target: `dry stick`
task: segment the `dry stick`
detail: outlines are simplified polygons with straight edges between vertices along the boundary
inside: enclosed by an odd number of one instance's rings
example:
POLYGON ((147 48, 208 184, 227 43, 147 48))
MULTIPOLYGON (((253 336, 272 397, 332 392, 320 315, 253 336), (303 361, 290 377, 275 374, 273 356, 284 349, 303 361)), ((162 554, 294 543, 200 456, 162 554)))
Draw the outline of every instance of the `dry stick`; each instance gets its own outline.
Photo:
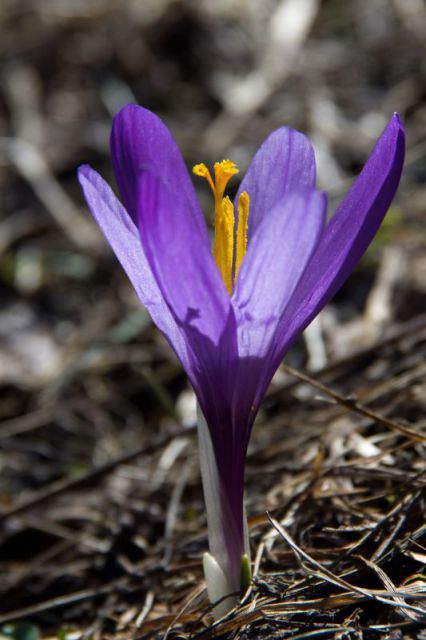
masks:
POLYGON ((153 591, 148 591, 146 595, 144 603, 141 611, 138 615, 135 622, 135 628, 139 628, 147 617, 153 606, 155 599, 155 595, 153 591))
POLYGON ((262 614, 266 617, 287 617, 296 613, 308 611, 327 611, 357 603, 365 600, 365 597, 355 593, 349 592, 344 592, 341 594, 333 594, 321 597, 295 600, 286 600, 264 604, 260 603, 262 614))
POLYGON ((351 398, 345 397, 326 386, 318 382, 309 376, 298 371, 287 365, 282 365, 283 369, 289 374, 310 385, 334 400, 339 404, 354 412, 369 418, 383 425, 392 430, 397 431, 419 442, 426 442, 426 436, 418 433, 410 429, 371 410, 364 407, 351 398))
POLYGON ((292 640, 307 640, 316 637, 322 636, 328 634, 333 634, 335 638, 337 636, 334 634, 341 633, 346 635, 350 632, 357 632, 356 628, 352 626, 336 626, 330 625, 329 627, 315 630, 310 630, 306 632, 292 636, 292 640))
POLYGON ((191 596, 184 604, 178 612, 173 618, 166 630, 163 636, 162 640, 167 640, 167 639, 173 628, 182 617, 187 611, 191 605, 206 589, 203 583, 202 586, 195 589, 191 596))
POLYGON ((209 640, 218 636, 225 637, 224 635, 233 631, 238 630, 242 627, 258 620, 260 616, 258 611, 250 611, 250 612, 236 615, 229 619, 230 614, 224 619, 213 622, 209 627, 191 636, 191 640, 200 640, 204 639, 209 640))
MULTIPOLYGON (((405 512, 412 507, 416 500, 421 499, 422 492, 418 491, 413 495, 404 496, 402 502, 398 503, 394 508, 379 521, 375 527, 362 536, 360 540, 340 555, 339 559, 331 563, 330 567, 333 569, 337 567, 344 559, 354 554, 354 552, 362 548, 369 539, 376 537, 379 531, 393 518, 404 509, 405 512)), ((299 585, 304 583, 308 584, 312 581, 313 577, 312 575, 305 578, 305 580, 300 582, 299 585)), ((373 555, 373 559, 377 559, 378 550, 373 555)), ((380 551, 384 543, 382 543, 379 547, 380 551)), ((288 589, 294 591, 293 586, 288 589)), ((389 541, 389 535, 388 537, 385 542, 389 541)))
POLYGON ((100 540, 86 532, 79 533, 57 522, 45 518, 41 519, 38 517, 24 516, 21 521, 26 527, 38 531, 49 534, 65 541, 71 542, 74 546, 78 545, 100 553, 107 553, 110 547, 109 542, 100 540))
POLYGON ((116 588, 119 581, 118 582, 94 589, 88 589, 71 594, 50 599, 41 603, 17 610, 8 612, 4 614, 0 615, 0 625, 11 620, 16 620, 20 618, 25 618, 44 611, 58 607, 103 595, 110 593, 116 588))
MULTIPOLYGON (((360 587, 358 587, 335 575, 324 566, 313 558, 297 545, 285 529, 275 520, 267 514, 269 521, 279 534, 287 543, 299 559, 302 558, 306 561, 318 571, 319 575, 322 579, 348 591, 357 593, 371 600, 375 600, 394 607, 400 607, 419 614, 426 617, 426 608, 405 604, 401 604, 383 597, 377 594, 360 587)), ((395 593, 393 597, 399 597, 401 593, 395 593)))
POLYGON ((21 584, 45 564, 57 557, 62 557, 64 552, 74 545, 68 540, 60 540, 59 542, 54 544, 34 557, 12 573, 12 572, 3 579, 0 591, 0 598, 4 598, 7 593, 21 584))
MULTIPOLYGON (((417 473, 410 473, 402 471, 398 471, 393 469, 376 469, 365 467, 359 464, 351 462, 344 466, 338 466, 326 469, 322 475, 325 476, 329 474, 336 476, 342 475, 352 477, 356 473, 361 473, 365 476, 369 476, 374 479, 391 480, 401 484, 400 491, 410 484, 412 488, 424 488, 425 486, 423 479, 426 473, 426 466, 417 473)), ((400 445, 402 450, 404 445, 400 445)))
MULTIPOLYGON (((414 336, 418 333, 420 337, 426 328, 426 315, 422 314, 406 322, 388 336, 367 347, 359 349, 347 356, 335 360, 321 369, 315 371, 315 379, 335 373, 347 365, 358 361, 369 356, 373 356, 376 352, 385 348, 397 345, 400 341, 414 336)), ((268 397, 273 397, 280 393, 292 389, 300 384, 302 380, 296 380, 282 385, 276 386, 269 391, 268 397)))
POLYGON ((214 155, 220 155, 227 148, 231 147, 234 140, 259 110, 294 71, 298 55, 309 33, 319 9, 319 0, 284 0, 279 2, 266 27, 265 46, 261 52, 259 62, 250 73, 234 81, 230 87, 218 96, 222 103, 222 111, 205 132, 201 146, 214 155), (297 4, 298 11, 293 10, 297 4))
MULTIPOLYGON (((389 548, 392 543, 395 539, 403 525, 405 524, 406 520, 406 514, 402 514, 397 518, 394 526, 390 531, 388 535, 380 544, 378 548, 374 552, 370 560, 377 562, 381 560, 385 553, 389 548)), ((390 524, 392 528, 392 523, 390 523, 390 524)), ((391 520, 391 518, 388 519, 391 520)))
POLYGON ((174 544, 173 539, 173 530, 178 517, 178 513, 182 498, 189 479, 190 474, 192 471, 192 465, 186 461, 173 489, 169 502, 166 515, 164 536, 165 546, 163 554, 162 563, 164 567, 168 566, 171 560, 173 553, 173 548, 174 544))
POLYGON ((404 495, 401 500, 370 529, 356 542, 340 555, 337 561, 333 562, 330 567, 334 568, 339 563, 364 547, 366 543, 372 539, 374 542, 381 530, 385 528, 393 519, 399 516, 398 521, 388 537, 382 542, 373 554, 372 558, 377 561, 382 558, 388 544, 393 540, 401 526, 400 519, 405 517, 405 513, 422 497, 423 493, 421 489, 413 493, 404 495))
MULTIPOLYGON (((360 560, 366 564, 369 568, 373 569, 382 581, 385 587, 391 594, 398 593, 398 589, 389 577, 383 570, 383 569, 374 562, 361 556, 358 556, 360 560)), ((419 616, 408 610, 406 612, 401 608, 402 613, 408 616, 411 620, 415 622, 419 621, 419 616)), ((405 605, 406 603, 402 597, 398 595, 394 595, 395 602, 402 604, 400 605, 405 605)))
POLYGON ((25 140, 18 138, 0 138, 0 153, 8 158, 27 182, 29 182, 40 200, 56 222, 63 230, 73 244, 82 250, 98 251, 100 246, 100 239, 93 227, 88 221, 78 210, 71 199, 53 175, 45 159, 38 149, 25 140))
POLYGON ((11 418, 2 422, 0 432, 0 440, 2 440, 35 430, 44 426, 51 420, 51 412, 44 408, 42 408, 21 416, 11 418))
POLYGON ((0 525, 9 518, 17 515, 63 493, 81 488, 89 483, 94 483, 100 480, 104 476, 112 472, 119 466, 132 462, 140 456, 153 454, 158 449, 163 447, 176 437, 186 435, 195 430, 195 427, 182 428, 172 433, 157 439, 152 443, 125 453, 99 466, 94 468, 77 478, 69 479, 62 479, 51 484, 48 488, 37 493, 23 502, 0 514, 0 525))

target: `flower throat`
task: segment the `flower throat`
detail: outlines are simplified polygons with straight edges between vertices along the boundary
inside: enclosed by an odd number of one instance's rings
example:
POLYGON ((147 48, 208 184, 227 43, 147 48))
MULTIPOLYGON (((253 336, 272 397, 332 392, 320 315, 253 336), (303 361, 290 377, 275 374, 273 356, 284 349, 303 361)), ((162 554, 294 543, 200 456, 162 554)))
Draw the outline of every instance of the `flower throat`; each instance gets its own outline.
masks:
POLYGON ((247 192, 241 192, 238 201, 238 221, 237 230, 235 235, 235 220, 234 207, 228 196, 224 196, 225 189, 231 177, 239 172, 237 166, 228 159, 214 164, 214 182, 207 166, 203 163, 193 166, 193 173, 206 179, 212 190, 214 198, 214 232, 213 255, 229 295, 231 295, 237 280, 239 270, 247 249, 247 240, 249 205, 250 200, 247 192))

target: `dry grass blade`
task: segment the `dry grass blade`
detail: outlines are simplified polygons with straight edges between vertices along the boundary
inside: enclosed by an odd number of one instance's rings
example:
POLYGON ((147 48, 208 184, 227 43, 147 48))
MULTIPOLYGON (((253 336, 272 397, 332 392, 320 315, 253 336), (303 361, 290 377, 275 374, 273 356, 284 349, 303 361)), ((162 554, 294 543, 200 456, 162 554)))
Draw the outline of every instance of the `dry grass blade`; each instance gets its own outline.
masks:
POLYGON ((38 149, 24 140, 17 138, 0 138, 0 152, 9 158, 26 180, 33 186, 34 190, 54 219, 64 232, 77 247, 91 251, 95 250, 99 251, 100 245, 99 236, 93 228, 77 209, 72 201, 55 178, 45 159, 38 149))
MULTIPOLYGON (((325 395, 331 398, 336 402, 354 412, 369 418, 385 426, 390 429, 398 432, 420 443, 426 442, 426 436, 400 424, 362 406, 362 405, 351 398, 345 397, 333 390, 315 380, 306 374, 302 373, 284 363, 281 367, 291 375, 312 386, 325 395)), ((418 375, 422 376, 426 375, 426 365, 424 365, 418 375)))
POLYGON ((7 511, 0 514, 0 524, 7 519, 20 514, 44 502, 52 499, 66 492, 74 490, 96 482, 113 471, 118 467, 132 462, 143 455, 150 455, 158 449, 166 445, 177 436, 181 436, 188 433, 188 429, 182 429, 180 431, 158 439, 152 443, 126 453, 95 468, 76 478, 60 480, 54 484, 49 488, 13 507, 7 511))
POLYGON ((38 604, 20 609, 10 611, 4 614, 0 615, 0 624, 24 618, 28 618, 37 614, 85 600, 92 599, 112 592, 117 587, 116 583, 96 589, 89 589, 74 593, 64 596, 56 597, 38 604))
MULTIPOLYGON (((272 525, 300 559, 303 559, 316 569, 313 575, 342 588, 350 592, 359 594, 369 599, 375 600, 394 607, 399 606, 395 601, 384 598, 371 590, 364 589, 351 584, 340 577, 335 575, 329 570, 310 556, 297 545, 291 537, 279 523, 279 522, 268 516, 272 525)), ((403 604, 398 604, 405 610, 413 612, 423 617, 426 612, 424 608, 403 603, 403 604)))
POLYGON ((400 593, 400 591, 394 584, 386 573, 376 563, 361 556, 358 557, 368 566, 373 569, 380 578, 390 595, 396 602, 402 606, 400 612, 415 622, 426 619, 426 608, 423 608, 423 614, 417 614, 406 608, 406 603, 404 599, 408 594, 404 593, 404 597, 396 594, 400 593))

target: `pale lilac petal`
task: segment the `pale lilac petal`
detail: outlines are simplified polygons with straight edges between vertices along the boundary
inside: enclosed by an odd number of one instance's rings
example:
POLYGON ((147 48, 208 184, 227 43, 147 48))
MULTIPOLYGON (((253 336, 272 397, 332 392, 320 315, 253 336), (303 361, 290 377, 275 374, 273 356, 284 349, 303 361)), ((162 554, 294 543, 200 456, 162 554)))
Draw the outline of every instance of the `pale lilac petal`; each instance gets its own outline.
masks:
POLYGON ((271 354, 275 353, 277 327, 320 240, 325 225, 327 201, 325 194, 315 191, 302 194, 290 194, 272 210, 259 226, 249 245, 248 252, 242 263, 235 292, 232 301, 237 319, 239 360, 235 373, 235 388, 234 403, 236 415, 246 417, 247 430, 240 437, 247 442, 253 418, 276 368, 276 364, 271 361, 271 354))
POLYGON ((138 224, 138 183, 140 175, 143 171, 148 171, 161 178, 164 185, 182 201, 186 203, 187 214, 191 220, 199 229, 200 233, 208 234, 206 228, 203 217, 193 185, 181 154, 177 145, 170 132, 160 118, 145 108, 132 104, 128 104, 120 110, 114 118, 111 136, 111 153, 113 166, 116 179, 125 206, 135 223, 138 224))
POLYGON ((102 179, 100 175, 87 165, 82 165, 78 171, 78 178, 90 210, 92 214, 128 276, 140 300, 148 310, 153 321, 168 339, 184 366, 188 366, 188 353, 182 334, 166 304, 152 274, 142 249, 140 241, 139 231, 107 183, 102 179))
POLYGON ((271 134, 263 143, 255 155, 239 188, 236 201, 241 193, 245 191, 249 194, 250 200, 249 227, 249 239, 254 234, 263 217, 268 215, 281 200, 289 193, 311 190, 315 188, 316 171, 314 153, 311 143, 304 135, 297 131, 286 127, 282 127, 271 134))
POLYGON ((245 357, 252 356, 263 357, 268 350, 275 329, 319 241, 324 228, 327 202, 325 194, 315 191, 290 194, 277 204, 259 226, 248 247, 248 251, 242 263, 232 303, 236 311, 239 330, 239 355, 245 357))
POLYGON ((405 134, 399 117, 396 113, 391 119, 375 146, 363 169, 327 226, 320 243, 280 323, 280 331, 279 346, 274 358, 277 365, 293 341, 334 295, 351 273, 374 237, 389 207, 398 186, 403 166, 405 143, 405 134))

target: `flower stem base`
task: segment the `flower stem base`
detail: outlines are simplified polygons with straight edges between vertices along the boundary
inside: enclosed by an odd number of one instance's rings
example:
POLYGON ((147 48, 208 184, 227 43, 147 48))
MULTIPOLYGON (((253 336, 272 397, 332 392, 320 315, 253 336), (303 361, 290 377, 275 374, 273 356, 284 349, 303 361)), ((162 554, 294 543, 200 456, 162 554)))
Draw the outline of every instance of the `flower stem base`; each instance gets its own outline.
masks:
POLYGON ((243 596, 249 587, 252 576, 249 557, 245 553, 241 559, 241 583, 240 594, 233 592, 225 574, 213 555, 206 551, 203 557, 203 566, 207 589, 209 599, 213 606, 213 614, 216 619, 223 617, 237 605, 239 601, 239 596, 243 596))

